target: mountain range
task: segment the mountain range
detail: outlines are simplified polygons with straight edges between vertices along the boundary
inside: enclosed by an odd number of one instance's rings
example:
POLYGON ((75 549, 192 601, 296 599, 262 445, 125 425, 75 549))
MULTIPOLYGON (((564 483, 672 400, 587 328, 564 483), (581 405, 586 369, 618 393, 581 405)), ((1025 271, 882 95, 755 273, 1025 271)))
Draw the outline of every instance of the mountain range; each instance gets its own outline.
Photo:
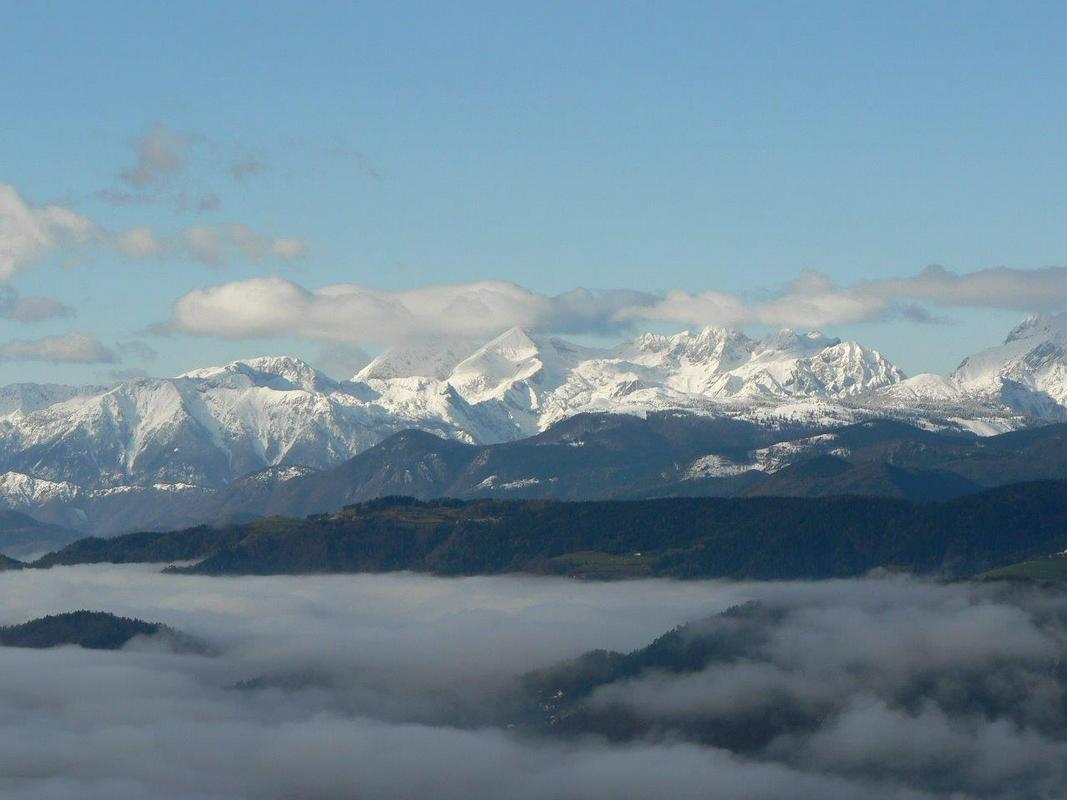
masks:
MULTIPOLYGON (((397 472, 351 483, 335 499, 361 499, 386 491, 433 497, 447 491, 466 496, 532 491, 554 477, 560 488, 550 495, 594 496, 621 495, 662 492, 671 483, 676 493, 762 491, 773 474, 782 492, 789 488, 780 454, 791 447, 822 458, 813 468, 839 477, 857 466, 832 436, 866 421, 889 420, 947 439, 967 440, 1067 420, 1067 315, 1030 317, 1009 333, 1003 345, 966 358, 952 375, 906 375, 876 350, 821 335, 784 330, 758 340, 734 330, 712 328, 666 336, 649 332, 613 349, 596 349, 512 329, 482 345, 452 341, 387 350, 348 380, 336 380, 293 357, 265 357, 195 370, 173 378, 138 379, 107 387, 21 384, 0 388, 0 506, 76 530, 106 533, 202 521, 206 505, 213 514, 248 514, 284 495, 311 492, 305 487, 337 479, 336 469, 370 470, 367 460, 349 468, 348 461, 365 453, 397 472), (627 427, 617 435, 638 437, 603 459, 600 476, 571 484, 559 457, 535 470, 543 447, 584 427, 612 425, 579 421, 618 416, 654 423, 627 427), (667 436, 656 458, 644 451, 642 436, 667 436), (496 460, 525 459, 532 469, 498 468, 496 460), (664 420, 685 418, 678 432, 666 434, 664 420), (454 471, 470 457, 483 463, 454 471), (404 463, 400 448, 416 460, 404 463), (389 439, 388 451, 373 449, 389 439)), ((888 481, 927 487, 935 499, 992 484, 955 469, 935 480, 906 471, 940 468, 928 461, 914 465, 894 462, 888 481)), ((281 507, 284 513, 308 511, 306 504, 281 507)), ((579 436, 565 443, 575 450, 587 442, 579 436)), ((851 474, 855 486, 874 480, 851 474)))

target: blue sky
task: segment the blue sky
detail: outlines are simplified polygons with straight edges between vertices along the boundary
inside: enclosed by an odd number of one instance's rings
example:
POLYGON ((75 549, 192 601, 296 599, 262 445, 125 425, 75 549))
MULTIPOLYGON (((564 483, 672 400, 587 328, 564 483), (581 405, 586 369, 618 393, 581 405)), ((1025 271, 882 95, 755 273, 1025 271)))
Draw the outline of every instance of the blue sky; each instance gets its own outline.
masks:
MULTIPOLYGON (((3 3, 0 37, 0 181, 13 191, 0 214, 36 213, 49 241, 14 254, 5 296, 57 300, 64 314, 10 313, 0 321, 0 380, 106 381, 128 369, 159 375, 269 351, 295 353, 340 372, 356 355, 408 337, 482 333, 514 321, 583 338, 620 338, 633 329, 735 324, 755 332, 782 324, 819 328, 879 348, 908 372, 949 370, 967 353, 995 343, 1029 310, 1060 311, 1067 302, 1067 87, 1067 6, 1049 3, 235 3, 3 3), (610 298, 608 311, 560 311, 550 298, 577 288, 642 292, 638 306, 610 298), (395 291, 464 283, 488 306, 449 306, 395 291), (315 291, 340 283, 376 290, 358 302, 326 303, 315 291), (414 304, 418 325, 383 323, 382 309, 414 304), (92 229, 46 219, 49 203, 75 214, 92 229), (512 282, 529 294, 504 300, 482 281, 512 282), (934 263, 955 277, 922 282, 915 276, 934 263), (457 307, 483 321, 456 329, 457 307), (292 286, 313 294, 286 307, 292 286), (197 250, 190 229, 212 240, 197 250), (226 293, 189 294, 224 284, 226 293), (128 234, 145 232, 139 251, 128 234)), ((19 218, 0 233, 27 242, 19 218)))

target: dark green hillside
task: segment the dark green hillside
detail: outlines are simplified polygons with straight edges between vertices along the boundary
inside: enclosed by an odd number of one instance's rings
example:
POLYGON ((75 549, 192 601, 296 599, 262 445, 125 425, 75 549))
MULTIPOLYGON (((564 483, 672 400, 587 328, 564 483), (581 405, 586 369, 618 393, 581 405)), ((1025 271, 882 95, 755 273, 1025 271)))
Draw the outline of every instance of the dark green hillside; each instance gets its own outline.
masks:
POLYGON ((81 539, 56 552, 45 555, 32 565, 38 567, 92 563, 141 563, 161 561, 188 561, 197 560, 219 548, 238 541, 244 533, 242 527, 234 526, 218 529, 204 525, 179 531, 169 532, 140 532, 109 539, 94 537, 81 539))
POLYGON ((866 462, 854 464, 836 456, 827 455, 815 457, 784 468, 741 492, 741 496, 788 496, 811 497, 841 495, 860 495, 904 498, 921 501, 933 501, 946 500, 978 492, 983 488, 953 472, 914 469, 881 462, 866 462))
POLYGON ((20 569, 25 567, 24 563, 4 555, 0 554, 0 571, 20 569))
POLYGON ((196 560, 200 563, 176 571, 206 574, 280 574, 412 570, 448 575, 490 574, 519 571, 612 577, 644 575, 773 579, 851 576, 882 566, 927 573, 969 575, 1067 547, 1067 481, 1049 481, 1003 487, 941 503, 917 503, 899 499, 850 496, 819 498, 677 498, 636 501, 564 502, 541 500, 418 501, 408 498, 388 498, 349 506, 340 513, 297 519, 273 518, 214 530, 203 527, 168 533, 140 533, 107 540, 85 539, 37 562, 36 567, 73 563, 196 560))
MULTIPOLYGON (((647 735, 657 723, 620 707, 592 707, 586 702, 598 688, 653 675, 685 675, 699 672, 714 664, 720 665, 757 662, 763 658, 762 650, 787 612, 753 602, 732 608, 712 617, 678 627, 654 640, 651 644, 630 653, 597 650, 548 668, 524 675, 512 719, 530 729, 550 729, 553 734, 563 736, 596 733, 619 741, 647 735)), ((813 727, 822 708, 802 707, 784 696, 744 714, 700 714, 696 710, 687 718, 672 721, 675 735, 742 752, 750 752, 766 746, 774 737, 813 727)))

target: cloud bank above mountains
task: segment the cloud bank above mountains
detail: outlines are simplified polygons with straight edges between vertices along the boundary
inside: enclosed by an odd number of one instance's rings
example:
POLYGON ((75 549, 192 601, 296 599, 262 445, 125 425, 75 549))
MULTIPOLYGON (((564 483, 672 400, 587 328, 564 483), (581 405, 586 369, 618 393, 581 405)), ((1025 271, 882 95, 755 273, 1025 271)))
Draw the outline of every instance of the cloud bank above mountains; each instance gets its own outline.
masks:
POLYGON ((806 328, 898 319, 923 323, 937 322, 940 318, 924 306, 1009 309, 1023 312, 1056 310, 1067 306, 1067 267, 1027 270, 999 268, 962 275, 931 266, 913 277, 860 283, 842 288, 820 273, 804 272, 777 297, 759 301, 713 290, 694 294, 675 289, 663 297, 643 291, 577 289, 558 295, 546 295, 507 281, 490 281, 390 290, 349 283, 310 288, 278 276, 245 279, 194 290, 178 299, 165 330, 235 338, 285 336, 357 345, 439 337, 489 337, 514 325, 545 333, 614 333, 657 322, 688 326, 743 327, 753 325, 806 328))
POLYGON ((590 799, 663 797, 762 800, 784 797, 984 800, 1051 795, 1067 778, 1067 748, 1063 723, 1067 601, 1061 593, 1038 593, 1001 586, 933 583, 900 576, 798 584, 637 581, 603 584, 520 577, 441 579, 403 574, 225 579, 162 575, 151 565, 100 565, 0 574, 0 625, 85 606, 163 622, 216 645, 218 656, 176 654, 135 643, 122 652, 0 650, 0 793, 15 800, 228 798, 469 797, 590 799), (701 714, 742 717, 771 700, 820 709, 815 729, 800 728, 745 756, 664 732, 617 745, 595 737, 565 741, 507 730, 499 717, 521 674, 598 647, 627 651, 644 645, 670 628, 752 599, 774 610, 756 644, 696 673, 647 675, 597 691, 594 705, 622 705, 645 718, 674 721, 701 714), (259 678, 258 688, 238 692, 226 687, 259 678))

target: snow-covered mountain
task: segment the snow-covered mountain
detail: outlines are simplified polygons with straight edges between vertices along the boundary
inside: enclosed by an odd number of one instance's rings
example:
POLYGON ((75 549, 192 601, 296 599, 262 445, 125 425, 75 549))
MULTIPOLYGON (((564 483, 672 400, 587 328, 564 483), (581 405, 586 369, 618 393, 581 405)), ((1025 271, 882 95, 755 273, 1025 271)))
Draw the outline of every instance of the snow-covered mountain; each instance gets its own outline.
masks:
POLYGON ((194 371, 174 378, 133 380, 89 395, 76 395, 28 412, 17 410, 0 418, 0 469, 90 488, 125 485, 179 484, 218 487, 239 476, 278 463, 325 467, 345 459, 400 429, 416 426, 447 436, 469 439, 481 433, 462 398, 436 385, 407 387, 408 406, 367 386, 338 383, 296 358, 262 358, 194 371))
POLYGON ((0 500, 23 510, 56 494, 90 492, 133 486, 160 492, 183 486, 212 491, 243 475, 276 465, 302 465, 318 469, 344 461, 401 429, 416 428, 472 444, 520 439, 580 412, 642 413, 675 409, 778 425, 830 427, 873 417, 892 417, 932 428, 958 428, 986 434, 1020 427, 1033 422, 1067 419, 1067 316, 1030 318, 1012 332, 1003 346, 967 358, 953 375, 907 377, 878 351, 815 333, 784 331, 757 340, 737 331, 711 328, 668 336, 645 334, 612 350, 593 349, 512 329, 480 347, 454 342, 388 351, 347 381, 336 381, 295 357, 258 358, 193 371, 173 378, 140 379, 105 388, 21 385, 0 388, 0 477, 0 500))
POLYGON ((376 357, 352 378, 352 382, 365 382, 375 379, 386 379, 412 377, 420 377, 441 380, 447 379, 457 365, 478 346, 467 340, 439 340, 432 343, 416 343, 406 346, 389 348, 376 357))
POLYGON ((1066 419, 1067 401, 1067 312, 1056 315, 1032 315, 1011 331, 1003 345, 986 350, 965 359, 953 374, 954 381, 965 392, 1014 409, 1025 415, 1066 419))
POLYGON ((573 371, 582 364, 596 359, 601 355, 600 351, 574 345, 557 338, 535 339, 519 328, 513 328, 484 345, 458 364, 448 378, 448 383, 468 402, 477 407, 497 407, 522 435, 532 435, 545 426, 546 406, 556 391, 564 385, 573 371))

